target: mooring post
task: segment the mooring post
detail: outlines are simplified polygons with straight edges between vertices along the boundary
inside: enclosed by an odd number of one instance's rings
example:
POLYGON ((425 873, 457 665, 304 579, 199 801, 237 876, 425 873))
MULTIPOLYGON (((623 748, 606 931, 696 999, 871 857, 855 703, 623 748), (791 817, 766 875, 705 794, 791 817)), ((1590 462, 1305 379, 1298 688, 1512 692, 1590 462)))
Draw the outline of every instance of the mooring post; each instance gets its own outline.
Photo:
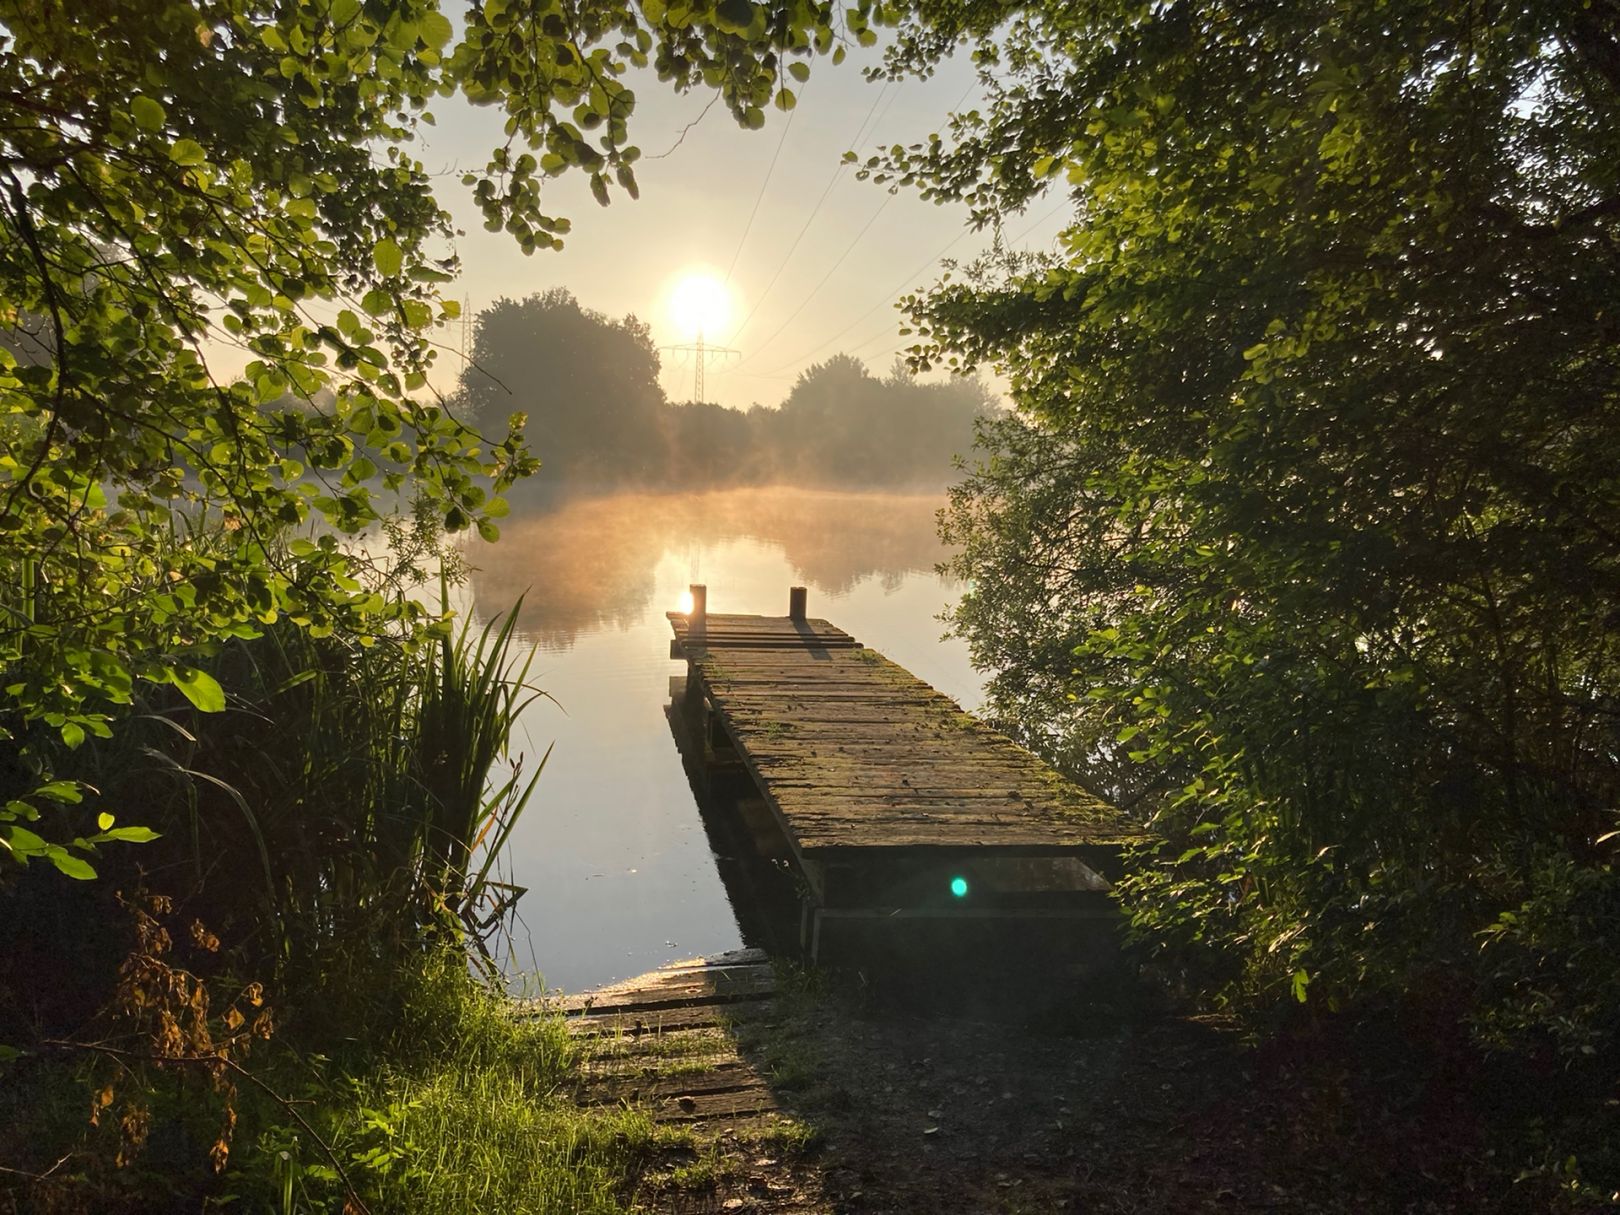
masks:
POLYGON ((789 616, 792 621, 803 622, 806 618, 807 592, 805 587, 799 586, 790 588, 790 595, 789 616))
POLYGON ((687 626, 692 632, 699 633, 708 628, 708 586, 696 581, 689 589, 692 593, 692 611, 687 612, 687 626))

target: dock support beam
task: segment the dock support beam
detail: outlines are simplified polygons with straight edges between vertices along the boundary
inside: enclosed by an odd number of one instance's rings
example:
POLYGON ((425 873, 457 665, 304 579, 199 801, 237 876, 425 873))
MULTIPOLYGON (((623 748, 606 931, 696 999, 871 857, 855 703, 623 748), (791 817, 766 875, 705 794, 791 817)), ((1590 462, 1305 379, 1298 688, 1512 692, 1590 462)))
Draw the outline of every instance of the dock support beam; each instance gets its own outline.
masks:
POLYGON ((690 584, 689 591, 692 601, 692 606, 688 616, 690 629, 695 632, 702 632, 706 630, 706 584, 690 584))
POLYGON ((806 621, 807 595, 807 588, 800 586, 790 587, 789 618, 797 623, 806 621))

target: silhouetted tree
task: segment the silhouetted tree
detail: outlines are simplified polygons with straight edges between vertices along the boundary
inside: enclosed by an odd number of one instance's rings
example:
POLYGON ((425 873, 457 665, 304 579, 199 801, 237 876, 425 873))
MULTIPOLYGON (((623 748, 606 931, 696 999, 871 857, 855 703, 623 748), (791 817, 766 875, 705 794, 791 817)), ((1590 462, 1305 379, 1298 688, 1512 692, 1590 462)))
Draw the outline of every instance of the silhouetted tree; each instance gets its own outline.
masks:
POLYGON ((763 449, 755 411, 748 414, 712 403, 669 405, 662 414, 669 455, 666 480, 675 486, 706 486, 734 484, 759 484, 773 479, 768 454, 763 449))
POLYGON ((872 376, 861 360, 841 353, 803 372, 779 410, 768 416, 763 429, 781 476, 790 480, 849 485, 917 486, 925 484, 942 485, 951 478, 954 458, 972 447, 974 422, 989 410, 992 397, 980 381, 961 379, 924 385, 903 372, 882 380, 872 376))
POLYGON ((664 478, 668 452, 660 417, 666 403, 658 383, 659 357, 646 324, 629 315, 617 321, 581 305, 569 291, 559 288, 517 300, 501 298, 478 316, 471 361, 461 380, 461 403, 474 423, 495 430, 513 412, 528 414, 527 441, 542 459, 542 477, 644 484, 664 478))

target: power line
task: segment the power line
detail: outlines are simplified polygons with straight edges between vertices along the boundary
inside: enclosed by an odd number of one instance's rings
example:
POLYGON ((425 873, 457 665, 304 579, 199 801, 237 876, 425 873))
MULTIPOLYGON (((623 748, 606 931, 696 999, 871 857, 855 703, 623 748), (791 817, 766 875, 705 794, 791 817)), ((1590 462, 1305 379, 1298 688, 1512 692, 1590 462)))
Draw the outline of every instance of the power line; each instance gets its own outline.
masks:
MULTIPOLYGON (((766 297, 775 284, 785 266, 810 226, 837 180, 839 174, 847 164, 847 161, 841 161, 834 171, 804 226, 800 231, 773 275, 764 292, 759 296, 742 325, 738 329, 735 336, 740 336, 751 321, 766 297)), ((870 134, 874 134, 881 125, 891 107, 899 95, 898 88, 890 96, 882 111, 874 120, 873 116, 877 111, 878 104, 882 101, 890 82, 886 81, 883 88, 874 100, 872 105, 851 143, 852 147, 859 145, 862 139, 870 134)), ((874 312, 885 303, 891 299, 903 289, 904 283, 884 298, 880 300, 848 326, 818 348, 818 351, 834 341, 874 312)), ((965 236, 966 231, 955 237, 949 244, 909 277, 913 278, 924 269, 939 258, 965 236)), ((976 77, 971 79, 954 105, 949 108, 951 112, 957 111, 977 85, 978 81, 976 77)), ((806 297, 792 315, 796 317, 808 302, 810 297, 806 297)), ((774 332, 771 338, 756 348, 756 352, 769 345, 776 335, 774 332)), ((818 284, 817 288, 810 293, 812 297, 825 282, 825 277, 822 284, 818 284)), ((746 364, 753 355, 748 355, 742 361, 742 366, 746 364)), ((843 257, 848 257, 849 250, 838 260, 842 263, 843 257)), ((883 209, 880 205, 879 212, 883 209)), ((776 333, 780 333, 780 327, 776 333)), ((790 366, 792 363, 783 366, 790 366)), ((886 206, 887 202, 882 205, 886 206)))
MULTIPOLYGON (((757 313, 759 308, 774 286, 837 182, 847 162, 841 160, 835 167, 826 184, 805 222, 777 266, 765 288, 756 298, 754 303, 744 320, 734 333, 732 340, 739 340, 757 313)), ((891 86, 887 80, 873 100, 851 144, 856 145, 863 138, 879 104, 891 86)))
POLYGON ((887 194, 881 204, 829 268, 827 272, 796 308, 769 337, 757 346, 756 350, 765 349, 791 324, 836 272, 893 198, 894 194, 887 194))
MULTIPOLYGON (((817 356, 882 307, 893 300, 922 274, 935 265, 953 248, 976 230, 972 228, 965 228, 908 275, 890 292, 840 330, 801 356, 784 362, 767 375, 786 370, 817 356)), ((1070 204, 1066 198, 1012 238, 1012 244, 1022 240, 1070 204)), ((885 329, 847 349, 844 353, 852 354, 888 334, 885 329)))
MULTIPOLYGON (((774 153, 753 205, 747 222, 742 233, 726 276, 726 282, 729 284, 754 221, 757 215, 765 193, 781 154, 788 134, 798 110, 795 104, 795 108, 789 111, 774 153)), ((801 87, 800 98, 804 94, 801 87)))
POLYGON ((1011 239, 1011 243, 1016 244, 1027 237, 1040 226, 1071 204, 1072 200, 1065 196, 1057 205, 1027 227, 1019 234, 1011 239))
MULTIPOLYGON (((816 356, 897 296, 920 275, 936 264, 948 251, 974 231, 970 228, 965 228, 949 242, 904 278, 895 288, 839 331, 799 358, 789 360, 775 370, 782 370, 816 356)), ((865 345, 874 339, 869 339, 859 345, 865 345)))

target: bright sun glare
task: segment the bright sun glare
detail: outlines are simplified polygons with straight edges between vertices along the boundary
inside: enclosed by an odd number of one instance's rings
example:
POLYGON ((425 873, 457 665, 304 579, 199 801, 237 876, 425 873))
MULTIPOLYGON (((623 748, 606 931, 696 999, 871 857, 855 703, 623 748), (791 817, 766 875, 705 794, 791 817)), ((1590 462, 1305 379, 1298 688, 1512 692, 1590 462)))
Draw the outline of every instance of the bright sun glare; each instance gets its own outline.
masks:
POLYGON ((732 313, 731 292, 726 284, 713 275, 699 271, 689 271, 679 277, 669 295, 668 308, 671 320, 685 338, 694 338, 700 333, 710 339, 723 338, 732 313))

